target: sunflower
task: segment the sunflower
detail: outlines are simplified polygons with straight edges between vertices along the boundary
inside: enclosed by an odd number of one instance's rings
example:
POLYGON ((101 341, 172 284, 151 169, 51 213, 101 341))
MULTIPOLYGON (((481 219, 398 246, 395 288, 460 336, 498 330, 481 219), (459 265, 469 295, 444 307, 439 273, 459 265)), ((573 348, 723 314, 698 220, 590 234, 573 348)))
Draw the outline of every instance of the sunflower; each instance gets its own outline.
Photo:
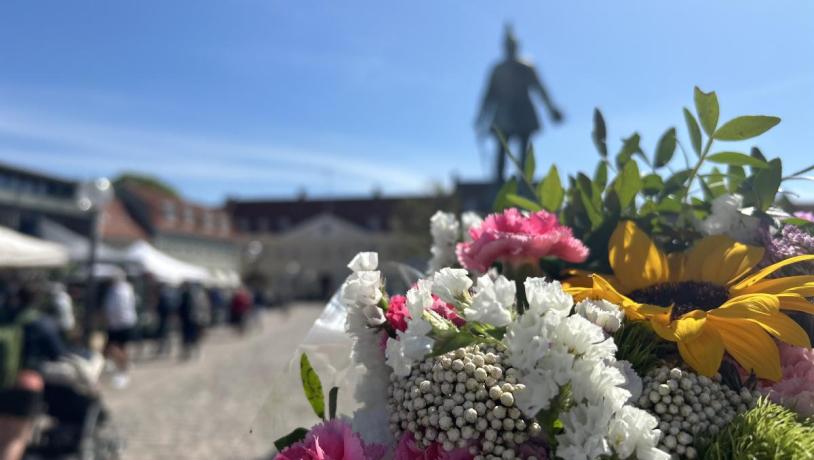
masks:
POLYGON ((782 376, 778 347, 772 337, 798 347, 812 347, 804 330, 782 311, 791 310, 814 314, 814 306, 805 299, 814 295, 814 276, 806 275, 766 279, 775 271, 790 264, 814 259, 814 254, 793 257, 759 270, 754 268, 762 260, 764 249, 740 243, 722 235, 703 238, 686 252, 666 254, 632 221, 624 221, 617 226, 609 242, 609 261, 614 273, 573 279, 568 290, 577 299, 602 298, 620 305, 629 320, 648 322, 660 337, 676 343, 682 359, 700 374, 711 376, 718 371, 725 352, 729 353, 745 370, 754 371, 759 378, 778 381, 782 376))

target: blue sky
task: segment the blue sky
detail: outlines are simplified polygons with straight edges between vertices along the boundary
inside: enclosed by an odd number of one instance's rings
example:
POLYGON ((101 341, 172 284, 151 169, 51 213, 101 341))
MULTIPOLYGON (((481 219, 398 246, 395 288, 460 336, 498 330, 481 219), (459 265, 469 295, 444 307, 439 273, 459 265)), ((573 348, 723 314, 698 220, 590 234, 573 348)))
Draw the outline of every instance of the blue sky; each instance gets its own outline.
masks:
MULTIPOLYGON (((472 124, 488 69, 500 56, 503 23, 513 21, 523 55, 532 58, 567 119, 565 125, 548 128, 535 140, 542 168, 554 161, 567 173, 594 166, 597 157, 590 139, 592 107, 600 106, 606 115, 612 149, 618 149, 618 139, 638 130, 650 152, 664 129, 675 125, 686 140, 681 107, 692 103, 692 86, 718 90, 722 119, 751 112, 779 115, 784 122, 758 141, 768 155, 781 157, 788 171, 812 164, 814 88, 814 3, 794 1, 682 1, 548 2, 538 1, 475 2, 426 0, 405 2, 358 0, 341 2, 220 0, 106 2, 5 0, 0 6, 0 160, 77 178, 137 170, 157 175, 194 199, 214 203, 228 196, 257 197, 293 195, 303 188, 311 195, 360 195, 377 188, 389 194, 422 192, 436 183, 449 184, 453 175, 469 179, 484 178, 488 168, 483 157, 492 147, 476 140, 472 124)), ((814 187, 799 182, 788 185, 809 199, 814 198, 814 187)))

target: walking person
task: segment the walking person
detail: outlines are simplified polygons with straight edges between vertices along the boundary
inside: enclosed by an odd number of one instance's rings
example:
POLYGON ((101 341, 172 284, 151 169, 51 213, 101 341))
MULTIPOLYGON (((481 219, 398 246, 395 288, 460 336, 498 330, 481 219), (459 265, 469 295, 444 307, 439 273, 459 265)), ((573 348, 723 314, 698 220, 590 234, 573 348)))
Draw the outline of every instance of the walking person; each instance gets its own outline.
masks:
POLYGON ((199 344, 205 328, 209 323, 211 319, 211 311, 208 298, 204 289, 201 285, 189 282, 185 282, 182 287, 182 291, 178 314, 181 325, 182 339, 182 359, 189 359, 199 351, 199 344))
POLYGON ((112 382, 114 388, 125 388, 129 382, 129 372, 130 362, 127 347, 128 343, 132 341, 137 323, 136 300, 133 286, 129 283, 124 275, 117 275, 104 297, 103 305, 107 323, 108 339, 106 354, 114 363, 116 367, 116 372, 113 377, 112 382))
POLYGON ((160 285, 156 310, 158 317, 158 327, 157 334, 158 346, 157 355, 166 355, 170 352, 172 325, 173 317, 176 311, 176 305, 170 287, 166 285, 160 285))
POLYGON ((241 286, 234 291, 230 305, 230 323, 242 334, 246 333, 248 320, 252 307, 252 295, 246 287, 241 286))

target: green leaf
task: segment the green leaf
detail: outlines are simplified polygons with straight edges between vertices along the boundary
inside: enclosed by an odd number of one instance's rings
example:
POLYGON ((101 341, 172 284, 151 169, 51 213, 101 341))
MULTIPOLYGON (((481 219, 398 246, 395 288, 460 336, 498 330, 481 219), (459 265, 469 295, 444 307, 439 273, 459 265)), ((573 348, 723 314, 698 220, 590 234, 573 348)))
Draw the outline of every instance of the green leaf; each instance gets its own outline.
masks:
POLYGON ((593 179, 600 189, 604 189, 607 184, 608 174, 608 165, 606 161, 602 161, 597 164, 593 179))
POLYGON ((452 334, 446 334, 435 341, 431 355, 434 356, 438 356, 457 349, 477 343, 482 343, 483 339, 469 332, 463 331, 452 334))
POLYGON ((626 165, 614 184, 614 188, 619 198, 620 204, 623 209, 628 207, 633 201, 636 195, 642 189, 642 182, 638 166, 635 161, 629 161, 626 165))
POLYGON ((592 139, 596 147, 602 158, 606 158, 608 154, 606 139, 606 125, 602 114, 598 108, 595 108, 593 118, 594 127, 592 133, 592 139))
POLYGON ((728 189, 730 193, 734 193, 738 191, 741 185, 744 181, 746 179, 746 175, 743 167, 735 165, 730 165, 728 168, 728 189))
POLYGON ((335 386, 330 389, 329 394, 329 419, 332 420, 336 418, 338 394, 339 388, 335 386))
POLYGON ((727 122, 722 126, 716 130, 713 136, 716 139, 726 141, 737 141, 752 138, 762 134, 776 125, 781 121, 779 117, 757 115, 759 116, 741 116, 727 122))
POLYGON ((703 181, 710 191, 713 199, 727 193, 728 189, 727 190, 726 176, 717 168, 713 168, 711 173, 703 181))
POLYGON ((664 183, 660 175, 656 174, 648 174, 642 178, 642 190, 645 195, 652 196, 656 195, 662 191, 664 187, 664 183))
POLYGON ((543 208, 551 212, 556 212, 561 206, 566 192, 562 186, 558 170, 556 165, 552 165, 547 175, 538 187, 538 193, 543 208))
POLYGON ((534 150, 533 145, 529 144, 524 166, 524 176, 528 182, 532 182, 534 176, 536 165, 534 150))
POLYGON ((592 201, 590 194, 580 187, 579 192, 580 198, 586 212, 586 214, 591 224, 591 228, 594 229, 598 228, 601 224, 603 219, 600 211, 595 205, 592 201))
POLYGON ((656 210, 663 212, 676 213, 680 213, 682 209, 679 201, 673 198, 666 198, 659 202, 656 206, 656 210))
POLYGON ((623 169, 625 165, 630 159, 634 153, 641 152, 640 143, 640 136, 638 133, 634 133, 629 137, 623 140, 623 144, 621 149, 616 158, 616 164, 619 169, 623 169))
POLYGON ((754 157, 738 152, 720 152, 708 156, 707 159, 712 162, 722 164, 741 166, 750 166, 754 168, 766 168, 769 166, 766 162, 754 157))
POLYGON ((780 159, 774 159, 769 162, 768 168, 759 170, 754 176, 753 187, 756 199, 756 204, 760 211, 764 211, 772 205, 781 183, 782 179, 782 164, 780 159))
POLYGON ((324 398, 322 385, 318 376, 312 367, 306 354, 302 353, 300 361, 300 374, 305 395, 316 415, 321 419, 325 419, 324 404, 324 398))
POLYGON ((506 198, 510 194, 517 194, 517 181, 515 177, 512 177, 506 182, 502 185, 496 197, 495 202, 493 207, 495 212, 499 212, 506 208, 511 207, 509 203, 506 198))
POLYGON ((750 154, 753 157, 764 162, 769 162, 758 147, 752 147, 750 154))
POLYGON ((669 163, 673 156, 675 151, 677 142, 676 139, 676 132, 675 128, 669 128, 658 141, 654 162, 655 167, 662 167, 669 163))
POLYGON ((531 200, 515 194, 507 194, 506 197, 507 202, 512 205, 526 210, 534 212, 539 211, 542 209, 540 205, 531 200))
POLYGON ((299 427, 294 430, 290 433, 274 441, 274 445, 277 451, 280 452, 289 446, 304 439, 308 432, 306 428, 299 427))
POLYGON ((684 108, 683 111, 693 149, 696 153, 696 154, 700 156, 702 147, 701 144, 702 142, 700 129, 694 117, 690 111, 686 108, 684 108))
POLYGON ((696 86, 694 89, 694 100, 699 119, 704 130, 708 136, 712 136, 716 129, 719 117, 719 106, 716 93, 714 92, 705 93, 696 86))
POLYGON ((683 189, 684 184, 687 180, 691 174, 691 170, 686 169, 677 172, 667 179, 663 190, 660 196, 666 196, 679 190, 683 189))

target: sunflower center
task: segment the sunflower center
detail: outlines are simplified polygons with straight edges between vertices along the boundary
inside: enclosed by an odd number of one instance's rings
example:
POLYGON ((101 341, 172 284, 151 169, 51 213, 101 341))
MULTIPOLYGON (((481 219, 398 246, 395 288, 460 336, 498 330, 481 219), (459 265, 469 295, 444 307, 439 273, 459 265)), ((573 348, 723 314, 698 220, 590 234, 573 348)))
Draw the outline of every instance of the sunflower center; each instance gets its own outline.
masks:
POLYGON ((673 305, 671 319, 673 320, 688 312, 698 309, 708 311, 717 308, 728 300, 729 292, 727 288, 714 283, 693 281, 684 281, 671 283, 662 283, 636 290, 630 293, 628 297, 637 302, 666 307, 673 305))

